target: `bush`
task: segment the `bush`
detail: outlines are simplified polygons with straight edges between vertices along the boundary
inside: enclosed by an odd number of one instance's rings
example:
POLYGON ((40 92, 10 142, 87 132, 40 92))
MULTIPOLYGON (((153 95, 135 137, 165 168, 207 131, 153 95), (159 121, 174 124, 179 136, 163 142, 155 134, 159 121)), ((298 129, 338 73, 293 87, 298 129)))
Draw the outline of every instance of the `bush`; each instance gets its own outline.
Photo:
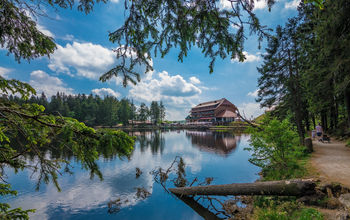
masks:
POLYGON ((254 212, 253 219, 266 220, 292 220, 296 219, 301 220, 314 220, 323 219, 322 214, 315 209, 306 207, 301 203, 295 201, 295 198, 285 197, 287 198, 267 197, 260 196, 255 199, 254 207, 255 206, 254 212))
POLYGON ((296 132, 292 129, 292 125, 286 120, 280 121, 276 119, 272 119, 265 117, 259 129, 255 128, 250 128, 251 137, 250 139, 251 147, 245 149, 252 151, 252 157, 248 160, 255 165, 261 167, 264 180, 276 180, 293 178, 302 176, 304 174, 304 170, 297 161, 306 156, 305 147, 299 145, 299 138, 296 132))

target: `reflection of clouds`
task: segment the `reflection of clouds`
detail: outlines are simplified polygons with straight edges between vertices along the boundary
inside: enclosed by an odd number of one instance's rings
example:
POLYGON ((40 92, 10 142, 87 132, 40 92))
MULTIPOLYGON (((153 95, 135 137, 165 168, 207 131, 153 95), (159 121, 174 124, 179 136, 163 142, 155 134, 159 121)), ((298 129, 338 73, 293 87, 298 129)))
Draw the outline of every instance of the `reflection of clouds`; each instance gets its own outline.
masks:
MULTIPOLYGON (((10 201, 12 207, 22 207, 25 209, 37 209, 36 213, 30 215, 34 219, 47 219, 55 217, 55 213, 62 217, 66 212, 67 216, 96 209, 104 209, 107 213, 107 202, 119 199, 126 202, 120 206, 122 207, 138 205, 142 200, 135 197, 136 187, 143 187, 152 194, 153 190, 154 178, 149 172, 158 167, 168 168, 176 156, 182 156, 187 168, 193 174, 197 176, 201 174, 203 164, 207 163, 210 158, 205 155, 197 148, 192 146, 191 140, 186 137, 184 131, 179 132, 165 132, 161 135, 164 137, 165 146, 163 151, 155 153, 150 146, 147 146, 141 151, 138 141, 130 160, 120 160, 118 159, 106 161, 100 159, 99 166, 105 180, 101 181, 97 178, 91 180, 89 172, 80 170, 80 166, 76 164, 74 176, 66 175, 59 177, 59 182, 63 192, 57 192, 56 188, 51 184, 42 187, 40 192, 35 192, 29 187, 23 188, 27 190, 17 197, 10 201), (136 167, 141 168, 142 174, 137 180, 135 171, 136 167)), ((25 178, 21 177, 20 181, 28 182, 28 186, 35 184, 35 178, 30 182, 25 178)), ((245 145, 248 144, 248 138, 242 135, 241 144, 245 145)), ((145 134, 149 137, 153 136, 149 133, 145 134)), ((218 158, 221 162, 223 158, 218 158)))
POLYGON ((49 208, 60 207, 64 211, 69 211, 73 212, 78 211, 81 209, 88 210, 92 209, 98 206, 98 205, 107 201, 111 194, 112 188, 102 182, 99 184, 92 184, 88 176, 84 175, 80 175, 72 185, 65 185, 61 184, 62 188, 64 188, 63 192, 58 192, 56 188, 52 184, 48 185, 46 191, 42 193, 37 194, 32 192, 20 196, 15 199, 11 204, 15 207, 19 206, 25 209, 36 209, 36 213, 29 215, 35 219, 46 219, 50 218, 49 214, 47 213, 49 208))

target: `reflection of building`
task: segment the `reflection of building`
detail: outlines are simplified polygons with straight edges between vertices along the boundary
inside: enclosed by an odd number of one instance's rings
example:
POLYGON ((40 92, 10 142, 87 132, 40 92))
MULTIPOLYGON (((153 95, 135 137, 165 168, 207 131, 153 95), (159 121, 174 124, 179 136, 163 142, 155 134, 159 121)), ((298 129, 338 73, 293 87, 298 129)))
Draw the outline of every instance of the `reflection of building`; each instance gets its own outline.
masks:
POLYGON ((198 105, 191 109, 190 114, 186 119, 188 123, 207 122, 229 122, 234 121, 237 116, 237 112, 236 114, 237 109, 235 105, 234 105, 226 99, 222 98, 223 99, 202 103, 198 104, 198 105))
POLYGON ((205 151, 212 152, 223 155, 227 155, 233 151, 237 146, 237 144, 240 140, 240 136, 235 136, 232 134, 223 132, 203 131, 186 131, 186 136, 191 138, 191 141, 194 146, 198 146, 200 149, 205 151))

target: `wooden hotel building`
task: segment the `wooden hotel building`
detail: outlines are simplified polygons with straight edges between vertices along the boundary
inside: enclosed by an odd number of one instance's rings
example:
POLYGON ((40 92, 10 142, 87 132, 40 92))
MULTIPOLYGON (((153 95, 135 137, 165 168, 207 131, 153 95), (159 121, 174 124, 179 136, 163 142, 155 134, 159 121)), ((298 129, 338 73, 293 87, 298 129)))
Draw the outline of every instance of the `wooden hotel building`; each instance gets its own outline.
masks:
POLYGON ((186 119, 187 123, 221 123, 230 122, 234 121, 237 117, 237 110, 236 106, 224 98, 221 99, 208 102, 201 103, 191 109, 189 116, 186 119))

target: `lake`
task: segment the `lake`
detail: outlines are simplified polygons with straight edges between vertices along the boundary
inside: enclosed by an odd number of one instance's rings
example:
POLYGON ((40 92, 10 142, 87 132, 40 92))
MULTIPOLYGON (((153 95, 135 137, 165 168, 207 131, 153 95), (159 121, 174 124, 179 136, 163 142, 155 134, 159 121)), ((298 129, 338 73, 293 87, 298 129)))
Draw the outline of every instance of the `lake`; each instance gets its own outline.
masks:
POLYGON ((244 148, 249 146, 249 136, 242 134, 234 134, 222 132, 183 130, 170 131, 136 132, 129 133, 137 137, 134 151, 129 159, 109 158, 100 158, 98 163, 103 176, 103 181, 96 177, 91 179, 88 171, 84 170, 71 158, 74 174, 65 173, 59 177, 59 184, 62 190, 60 193, 53 184, 42 184, 39 190, 35 192, 36 180, 36 174, 32 175, 31 171, 23 171, 16 174, 7 169, 8 177, 7 181, 12 184, 12 188, 18 191, 18 196, 2 198, 2 202, 8 202, 13 208, 19 206, 25 209, 37 209, 35 213, 31 215, 31 219, 169 219, 201 219, 203 218, 183 202, 165 191, 163 187, 155 181, 151 171, 161 167, 165 169, 169 167, 177 155, 182 157, 185 163, 186 178, 191 182, 195 178, 203 180, 207 177, 213 177, 213 184, 252 182, 258 178, 259 169, 248 162, 250 155, 244 148), (144 199, 136 195, 137 188, 144 188, 151 195, 144 199), (142 174, 136 179, 136 168, 140 169, 142 174), (114 201, 120 205, 114 207, 111 201, 114 201))

